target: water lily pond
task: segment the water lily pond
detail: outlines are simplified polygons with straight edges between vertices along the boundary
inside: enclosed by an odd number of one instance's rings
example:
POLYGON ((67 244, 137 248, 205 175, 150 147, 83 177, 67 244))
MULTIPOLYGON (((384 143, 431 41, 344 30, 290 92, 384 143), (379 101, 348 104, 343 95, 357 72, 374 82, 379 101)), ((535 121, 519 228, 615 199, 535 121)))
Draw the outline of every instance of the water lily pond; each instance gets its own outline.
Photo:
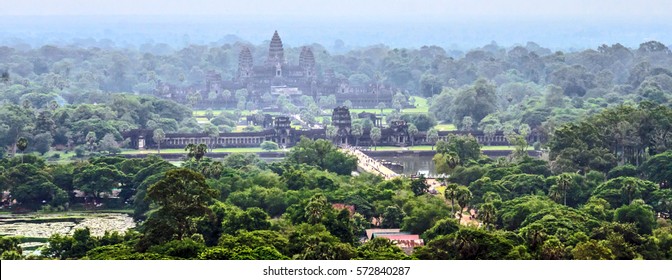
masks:
POLYGON ((19 236, 23 237, 23 242, 21 245, 24 249, 24 253, 34 250, 46 244, 47 239, 54 234, 71 235, 76 229, 88 227, 92 235, 97 236, 102 236, 107 231, 111 232, 116 231, 122 233, 129 229, 135 227, 135 223, 130 215, 119 213, 75 213, 67 214, 59 213, 57 214, 8 214, 0 215, 0 236, 19 236))

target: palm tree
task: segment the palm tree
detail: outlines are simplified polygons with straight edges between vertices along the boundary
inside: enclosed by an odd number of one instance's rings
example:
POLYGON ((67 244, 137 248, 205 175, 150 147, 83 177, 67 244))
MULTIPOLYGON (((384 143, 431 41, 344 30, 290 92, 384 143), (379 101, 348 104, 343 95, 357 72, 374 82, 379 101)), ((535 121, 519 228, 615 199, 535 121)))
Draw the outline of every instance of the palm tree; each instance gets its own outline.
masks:
POLYGON ((549 198, 557 203, 558 203, 561 201, 562 197, 561 191, 559 189, 557 185, 554 185, 549 188, 548 196, 549 198))
POLYGON ((558 176, 557 181, 558 190, 563 194, 564 205, 566 206, 567 204, 567 191, 571 188, 573 181, 573 179, 570 174, 565 173, 558 176))
POLYGON ((184 150, 187 151, 187 157, 190 158, 190 159, 195 157, 196 145, 192 143, 190 143, 186 146, 185 146, 184 150))
POLYGON ((24 150, 28 147, 28 140, 24 137, 22 137, 17 140, 16 147, 21 153, 21 163, 23 163, 23 154, 24 150))
POLYGON ((491 124, 487 124, 489 125, 486 125, 483 132, 484 132, 484 134, 488 140, 488 145, 491 145, 495 135, 496 135, 496 131, 497 131, 495 126, 491 124))
POLYGON ((375 127, 370 130, 370 134, 371 140, 372 140, 374 145, 374 149, 377 150, 377 146, 376 143, 380 140, 382 136, 380 128, 376 127, 375 127))
POLYGON ((206 144, 199 144, 196 148, 195 150, 194 157, 197 161, 200 161, 204 156, 207 153, 208 147, 206 144))
POLYGON ((454 202, 458 195, 458 191, 459 185, 455 184, 456 183, 452 183, 447 185, 445 190, 444 192, 444 196, 446 199, 451 201, 451 213, 453 214, 453 218, 455 215, 454 211, 455 203, 456 202, 454 202))
POLYGON ((221 174, 224 169, 223 163, 220 161, 216 161, 211 164, 210 164, 207 170, 207 174, 209 178, 210 177, 217 179, 221 176, 221 174))
POLYGON ((430 149, 434 150, 434 146, 436 142, 437 142, 439 138, 438 131, 434 128, 433 128, 429 130, 427 134, 427 141, 431 142, 432 148, 430 149))
POLYGON ((456 248, 463 259, 473 259, 478 252, 479 248, 479 244, 470 234, 466 234, 466 232, 458 231, 454 243, 453 243, 456 248))
POLYGON ((464 186, 460 186, 457 190, 457 200, 460 207, 459 217, 461 220, 462 214, 462 210, 465 208, 469 209, 468 205, 471 200, 473 196, 471 192, 468 188, 464 186))
POLYGON ((539 245, 543 244, 543 243, 546 238, 546 235, 541 225, 537 224, 531 224, 531 225, 527 227, 525 231, 523 232, 523 236, 527 241, 530 247, 531 251, 535 251, 539 245))
POLYGON ((623 180, 623 184, 622 191, 628 202, 629 205, 632 202, 633 198, 637 191, 637 183, 634 178, 627 178, 623 180))
POLYGON ((336 140, 337 135, 338 137, 338 129, 334 126, 327 126, 326 130, 325 131, 326 136, 333 144, 336 140))
POLYGON ((479 210, 478 215, 479 219, 486 225, 486 229, 488 229, 490 224, 491 225, 495 223, 496 217, 496 209, 493 203, 486 203, 482 204, 479 210))
POLYGON ((445 159, 448 166, 452 169, 453 169, 459 165, 460 163, 460 158, 458 154, 452 151, 445 155, 445 159))
POLYGON ((327 200, 325 196, 321 194, 317 194, 312 197, 309 201, 308 205, 304 208, 309 223, 315 224, 320 222, 326 213, 328 209, 328 204, 327 200))
POLYGON ((411 141, 411 145, 414 146, 415 137, 419 132, 418 128, 413 124, 412 123, 408 125, 408 133, 411 141))
POLYGON ((351 129, 351 135, 355 137, 356 145, 357 147, 358 145, 359 139, 363 134, 363 128, 361 124, 359 123, 353 123, 351 129))

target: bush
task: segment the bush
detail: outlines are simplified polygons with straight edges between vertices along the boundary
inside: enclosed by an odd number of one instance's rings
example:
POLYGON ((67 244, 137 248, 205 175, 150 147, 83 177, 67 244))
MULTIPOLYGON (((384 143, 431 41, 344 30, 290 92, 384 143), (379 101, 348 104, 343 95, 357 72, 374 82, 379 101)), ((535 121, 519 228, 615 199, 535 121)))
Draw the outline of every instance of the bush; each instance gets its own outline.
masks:
POLYGON ((86 152, 85 148, 81 146, 77 146, 74 150, 75 154, 76 157, 80 158, 84 156, 86 152))
POLYGON ((278 150, 279 148, 278 144, 274 142, 270 141, 265 141, 260 144, 260 146, 261 148, 266 151, 278 150))

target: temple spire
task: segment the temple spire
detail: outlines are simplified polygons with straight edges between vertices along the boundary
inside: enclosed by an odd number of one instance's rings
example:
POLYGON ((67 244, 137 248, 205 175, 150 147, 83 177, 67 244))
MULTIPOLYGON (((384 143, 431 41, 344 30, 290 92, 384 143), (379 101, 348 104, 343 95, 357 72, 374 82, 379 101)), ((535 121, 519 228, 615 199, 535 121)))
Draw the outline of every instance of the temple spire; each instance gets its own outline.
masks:
POLYGON ((284 58, 284 50, 282 42, 277 30, 274 33, 270 43, 269 50, 269 55, 267 61, 268 64, 283 64, 285 63, 284 58))
POLYGON ((252 55, 250 49, 246 46, 244 46, 241 51, 239 55, 238 74, 239 77, 249 77, 253 74, 251 74, 253 66, 253 60, 252 55))

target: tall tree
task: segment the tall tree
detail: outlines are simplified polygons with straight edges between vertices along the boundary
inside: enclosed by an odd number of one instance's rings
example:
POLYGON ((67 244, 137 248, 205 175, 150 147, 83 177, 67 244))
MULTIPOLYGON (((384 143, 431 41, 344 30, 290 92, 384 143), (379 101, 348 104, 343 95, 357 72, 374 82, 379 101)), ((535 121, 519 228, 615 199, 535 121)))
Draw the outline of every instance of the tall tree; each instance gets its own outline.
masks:
POLYGON ((194 158, 198 161, 200 161, 205 155, 207 153, 208 147, 206 144, 200 144, 196 146, 194 154, 194 158))
POLYGON ((165 139, 166 137, 165 132, 160 128, 153 130, 153 139, 156 144, 157 142, 158 152, 160 155, 161 144, 165 139))
POLYGON ((485 126, 483 132, 486 138, 487 140, 488 138, 488 145, 491 145, 493 141, 497 131, 495 126, 491 124, 489 124, 485 126))
POLYGON ((159 207, 155 213, 150 216, 146 223, 145 234, 143 238, 152 243, 151 239, 163 235, 159 240, 164 239, 166 235, 170 238, 174 234, 176 239, 181 240, 195 231, 193 218, 201 217, 205 215, 209 215, 211 211, 208 207, 208 205, 216 194, 216 191, 208 186, 205 181, 205 177, 201 174, 185 168, 171 170, 166 172, 165 177, 148 188, 147 193, 147 198, 159 207))
POLYGON ((382 228, 399 228, 405 215, 404 214, 403 210, 397 206, 388 206, 385 210, 383 214, 383 220, 381 224, 382 228))
POLYGON ((413 124, 412 123, 408 125, 408 132, 411 142, 412 146, 414 146, 415 138, 415 137, 419 132, 418 128, 413 124))
POLYGON ((573 179, 570 174, 565 173, 558 176, 557 179, 556 183, 558 187, 558 190, 562 193, 563 199, 563 205, 567 206, 567 193, 573 184, 574 183, 573 179))
POLYGON ((377 144, 380 140, 382 136, 381 131, 381 129, 377 127, 375 127, 370 130, 370 137, 374 144, 374 149, 377 149, 377 144))
POLYGON ((381 102, 376 105, 376 109, 379 109, 380 110, 380 114, 383 115, 383 110, 386 109, 386 104, 383 102, 381 102))
POLYGON ((118 142, 116 140, 113 134, 109 133, 107 133, 100 141, 100 151, 105 151, 109 153, 107 154, 116 154, 121 152, 120 146, 118 142))
POLYGON ((194 158, 196 149, 196 144, 190 143, 185 146, 184 150, 187 151, 187 158, 191 159, 194 158))
POLYGON ((110 194, 114 188, 118 188, 129 181, 129 178, 124 173, 120 171, 114 166, 103 163, 93 164, 81 167, 78 171, 77 169, 73 178, 73 185, 75 185, 87 195, 92 197, 96 200, 101 199, 101 194, 106 193, 110 194))
POLYGON ((93 131, 89 131, 86 136, 85 140, 90 152, 93 152, 97 146, 97 137, 95 132, 93 131))
POLYGON ((446 186, 446 188, 444 192, 444 196, 446 199, 451 201, 451 207, 454 216, 455 203, 455 199, 457 199, 458 195, 458 191, 459 185, 454 183, 451 183, 446 186))
POLYGON ((429 185, 426 182, 426 181, 425 177, 421 175, 420 177, 411 181, 411 189, 416 196, 419 196, 426 193, 429 189, 429 185))
POLYGON ((327 138, 333 143, 335 140, 338 134, 338 131, 336 127, 334 126, 327 126, 325 133, 327 138))
POLYGON ((432 150, 434 150, 434 146, 438 140, 439 138, 438 132, 434 127, 427 132, 427 139, 431 144, 432 146, 432 150))
POLYGON ((467 131, 471 131, 473 128, 473 118, 470 116, 464 116, 462 122, 462 130, 467 131))
POLYGON ((360 138, 363 134, 363 128, 361 124, 359 123, 353 123, 351 127, 351 134, 354 138, 355 136, 355 145, 358 146, 359 140, 360 138))
POLYGON ((313 196, 310 200, 305 208, 305 214, 308 221, 313 224, 321 223, 333 208, 329 205, 325 196, 321 194, 316 194, 318 195, 313 196))
POLYGON ((496 220, 496 209, 493 203, 483 203, 479 209, 478 216, 481 221, 486 225, 486 229, 487 229, 492 225, 493 225, 496 220))
POLYGON ((28 141, 25 137, 21 137, 17 140, 16 144, 16 148, 21 152, 21 163, 23 163, 23 152, 27 149, 28 145, 28 141))
POLYGON ((0 136, 0 142, 1 146, 8 146, 12 147, 12 155, 16 155, 17 141, 26 131, 30 131, 34 116, 30 110, 17 105, 7 104, 0 107, 0 131, 4 131, 0 136))
POLYGON ((468 211, 469 209, 469 204, 473 197, 472 193, 468 188, 464 186, 460 186, 457 190, 457 201, 460 206, 459 217, 461 220, 463 208, 467 208, 468 211))

